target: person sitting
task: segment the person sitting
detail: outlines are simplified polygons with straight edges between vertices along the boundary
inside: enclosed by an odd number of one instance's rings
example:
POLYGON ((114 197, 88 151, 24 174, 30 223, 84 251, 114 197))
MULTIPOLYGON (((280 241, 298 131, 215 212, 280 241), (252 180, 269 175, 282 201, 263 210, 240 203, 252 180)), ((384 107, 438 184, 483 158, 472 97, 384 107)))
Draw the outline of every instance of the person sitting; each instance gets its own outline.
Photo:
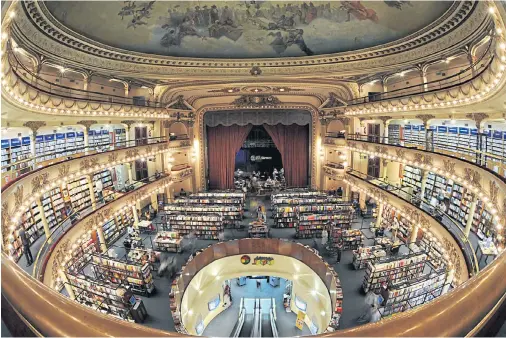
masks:
POLYGON ((185 192, 184 188, 181 188, 179 196, 186 196, 186 192, 185 192))
POLYGON ((272 186, 274 182, 270 177, 271 176, 269 176, 266 181, 265 183, 265 187, 270 187, 272 186))
POLYGON ((382 227, 376 229, 375 232, 375 237, 383 237, 384 235, 385 229, 382 225, 382 227))

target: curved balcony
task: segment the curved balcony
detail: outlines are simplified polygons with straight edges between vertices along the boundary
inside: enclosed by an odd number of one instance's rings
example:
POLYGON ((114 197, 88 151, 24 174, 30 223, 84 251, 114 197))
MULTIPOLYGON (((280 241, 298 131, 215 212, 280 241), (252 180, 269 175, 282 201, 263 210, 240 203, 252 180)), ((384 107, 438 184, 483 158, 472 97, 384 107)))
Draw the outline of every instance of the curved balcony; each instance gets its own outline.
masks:
MULTIPOLYGON (((463 255, 466 264, 469 277, 476 275, 479 271, 479 267, 475 252, 471 244, 460 227, 455 222, 447 223, 443 223, 440 219, 445 216, 451 221, 450 216, 440 210, 431 213, 421 206, 425 205, 430 205, 428 200, 423 199, 404 191, 400 188, 383 181, 381 179, 375 178, 354 170, 348 170, 345 177, 346 181, 350 181, 350 177, 353 177, 352 182, 359 187, 363 187, 365 192, 369 195, 372 190, 372 186, 375 186, 390 194, 394 195, 407 203, 401 203, 397 201, 399 210, 410 210, 408 204, 418 208, 418 213, 434 219, 439 224, 437 228, 444 229, 452 236, 463 255), (364 181, 359 183, 356 179, 364 181), (417 203, 412 203, 417 200, 417 203), (436 214, 439 219, 436 219, 436 214)), ((438 233, 443 232, 440 229, 438 233)), ((429 230, 433 228, 430 226, 429 230)), ((419 218, 424 216, 418 216, 419 218)))
POLYGON ((455 146, 447 143, 435 142, 431 138, 415 143, 410 140, 403 139, 395 140, 386 137, 358 134, 352 134, 348 136, 347 140, 364 142, 376 144, 381 144, 401 147, 409 149, 421 150, 427 152, 446 155, 446 156, 459 159, 475 165, 492 172, 506 172, 506 148, 502 148, 502 154, 498 153, 491 153, 477 147, 480 145, 476 142, 476 148, 455 146))
MULTIPOLYGON (((506 56, 504 42, 498 43, 492 38, 489 46, 490 50, 485 53, 479 61, 458 74, 440 80, 379 94, 374 99, 362 98, 351 101, 344 111, 344 115, 351 116, 374 116, 374 114, 412 112, 462 107, 478 103, 489 99, 500 93, 504 87, 505 79, 506 56), (475 74, 478 65, 484 65, 477 74, 475 74)), ((495 27, 505 27, 502 23, 495 27)))
MULTIPOLYGON (((22 155, 25 159, 10 163, 1 167, 3 177, 8 176, 12 178, 17 178, 38 169, 69 160, 78 158, 89 155, 113 151, 116 150, 136 147, 142 144, 157 145, 167 143, 167 137, 154 137, 140 140, 121 141, 114 143, 105 143, 95 144, 91 146, 86 146, 70 148, 66 148, 65 150, 48 153, 44 153, 43 155, 31 156, 22 155), (52 160, 45 160, 48 156, 52 160)), ((8 182, 2 181, 2 185, 8 182)))
POLYGON ((7 51, 2 56, 2 71, 3 75, 2 84, 3 96, 15 105, 40 113, 59 116, 64 115, 78 117, 113 117, 152 118, 156 119, 169 118, 171 109, 165 108, 161 102, 150 102, 140 105, 132 98, 104 94, 77 89, 55 84, 43 79, 35 74, 20 61, 12 47, 11 42, 7 42, 7 51))
POLYGON ((433 172, 457 183, 461 185, 474 194, 476 198, 482 201, 482 202, 493 215, 493 219, 496 225, 496 244, 501 250, 504 249, 504 218, 502 215, 506 215, 506 179, 495 172, 485 167, 478 166, 472 162, 452 156, 428 151, 409 148, 397 145, 377 145, 375 141, 379 138, 370 135, 367 141, 348 141, 348 149, 362 153, 388 161, 398 162, 404 165, 408 165, 433 172))

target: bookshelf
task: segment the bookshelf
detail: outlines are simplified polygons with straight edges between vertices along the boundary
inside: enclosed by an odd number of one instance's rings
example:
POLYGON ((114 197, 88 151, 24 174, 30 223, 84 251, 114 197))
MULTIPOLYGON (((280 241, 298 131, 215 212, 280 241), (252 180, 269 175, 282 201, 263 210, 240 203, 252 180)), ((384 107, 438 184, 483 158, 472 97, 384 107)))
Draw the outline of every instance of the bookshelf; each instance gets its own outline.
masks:
POLYGON ((362 245, 364 238, 363 234, 362 234, 361 230, 357 229, 342 229, 341 232, 341 236, 343 245, 342 249, 345 250, 353 250, 357 249, 362 246, 362 245))
POLYGON ((423 273, 425 263, 427 259, 427 255, 424 253, 416 253, 400 258, 388 258, 384 261, 376 262, 375 263, 369 262, 367 265, 366 272, 362 286, 365 292, 371 290, 375 292, 379 291, 382 283, 386 282, 393 285, 405 280, 418 277, 423 273))
POLYGON ((355 269, 357 270, 366 268, 368 263, 371 262, 373 263, 379 259, 386 256, 386 252, 381 245, 373 245, 375 246, 364 247, 360 247, 353 251, 353 258, 352 263, 355 269))
POLYGON ((76 297, 75 300, 82 304, 90 307, 100 312, 125 320, 133 321, 130 311, 131 305, 125 302, 122 297, 118 296, 118 292, 119 286, 99 282, 83 276, 66 275, 72 289, 76 297))
POLYGON ((148 296, 154 291, 155 287, 153 283, 153 279, 151 267, 149 264, 140 265, 121 261, 97 255, 92 256, 93 267, 97 276, 103 276, 105 280, 115 284, 128 284, 131 288, 132 292, 148 296))
POLYGON ((86 177, 83 177, 79 179, 68 183, 67 186, 74 213, 80 211, 92 206, 91 202, 90 193, 86 177))
POLYGON ((391 144, 400 144, 401 136, 401 129, 400 125, 394 124, 389 124, 388 127, 388 143, 391 144))
POLYGON ((114 132, 114 143, 116 146, 125 147, 126 145, 126 130, 124 129, 115 129, 114 132))
POLYGON ((51 228, 62 222, 66 216, 65 207, 65 203, 63 199, 61 189, 60 187, 56 187, 42 195, 41 201, 45 216, 49 227, 51 228))
POLYGON ((424 274, 412 280, 402 280, 395 284, 390 286, 390 295, 385 307, 380 310, 383 317, 408 310, 428 302, 442 295, 446 280, 446 274, 444 270, 440 270, 429 274, 424 274))
POLYGON ((408 242, 411 234, 411 223, 405 218, 395 211, 390 207, 385 205, 383 208, 381 221, 380 226, 384 228, 388 228, 390 227, 397 232, 396 236, 404 242, 408 242))
POLYGON ((222 217, 224 225, 228 227, 232 227, 239 228, 241 224, 240 223, 242 219, 243 213, 242 207, 237 205, 212 205, 208 204, 202 205, 196 204, 181 205, 183 204, 169 204, 164 206, 164 211, 167 213, 184 213, 191 214, 195 213, 202 214, 220 214, 222 217))
POLYGON ((404 168, 402 183, 403 186, 410 187, 414 189, 412 190, 421 190, 421 183, 423 175, 421 169, 406 165, 404 168))
POLYGON ((217 214, 205 214, 194 213, 190 214, 167 214, 166 218, 170 223, 172 227, 172 230, 178 232, 182 237, 191 233, 195 233, 196 237, 200 239, 218 239, 218 234, 223 231, 223 219, 221 215, 217 214))
POLYGON ((159 231, 153 241, 156 244, 157 250, 171 252, 177 252, 177 253, 181 252, 181 242, 182 240, 178 232, 170 231, 159 231))
POLYGON ((344 203, 342 204, 329 204, 307 205, 300 205, 296 207, 296 238, 307 238, 322 237, 322 230, 327 228, 328 223, 332 223, 344 229, 351 228, 352 214, 353 211, 350 203, 344 203))

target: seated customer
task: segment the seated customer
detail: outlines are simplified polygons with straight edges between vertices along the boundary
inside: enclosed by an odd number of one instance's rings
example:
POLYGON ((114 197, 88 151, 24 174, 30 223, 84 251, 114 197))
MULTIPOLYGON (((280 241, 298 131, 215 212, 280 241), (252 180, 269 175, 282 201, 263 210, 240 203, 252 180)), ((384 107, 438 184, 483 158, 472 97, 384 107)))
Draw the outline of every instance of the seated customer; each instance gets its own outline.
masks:
POLYGON ((385 229, 384 227, 380 227, 375 230, 375 237, 383 237, 384 235, 385 229))
POLYGON ((179 196, 186 196, 186 192, 185 192, 184 188, 181 188, 181 190, 179 196))

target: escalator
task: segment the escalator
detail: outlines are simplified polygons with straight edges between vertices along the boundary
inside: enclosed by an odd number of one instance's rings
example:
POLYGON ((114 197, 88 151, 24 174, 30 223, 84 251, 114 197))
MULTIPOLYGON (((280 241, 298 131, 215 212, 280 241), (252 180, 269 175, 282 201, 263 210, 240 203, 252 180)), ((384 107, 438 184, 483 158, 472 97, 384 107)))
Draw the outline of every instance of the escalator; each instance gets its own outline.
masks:
POLYGON ((255 313, 253 314, 247 314, 246 313, 244 322, 240 331, 238 337, 251 337, 254 326, 255 320, 255 313))
POLYGON ((239 315, 237 322, 230 336, 235 338, 240 337, 273 337, 277 338, 278 334, 276 324, 275 306, 274 299, 241 299, 239 315), (264 301, 264 306, 261 305, 261 301, 264 301))
POLYGON ((262 314, 262 337, 274 337, 271 323, 271 319, 270 314, 262 314))

